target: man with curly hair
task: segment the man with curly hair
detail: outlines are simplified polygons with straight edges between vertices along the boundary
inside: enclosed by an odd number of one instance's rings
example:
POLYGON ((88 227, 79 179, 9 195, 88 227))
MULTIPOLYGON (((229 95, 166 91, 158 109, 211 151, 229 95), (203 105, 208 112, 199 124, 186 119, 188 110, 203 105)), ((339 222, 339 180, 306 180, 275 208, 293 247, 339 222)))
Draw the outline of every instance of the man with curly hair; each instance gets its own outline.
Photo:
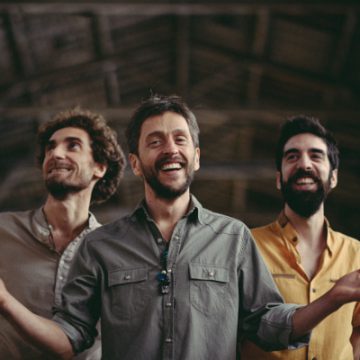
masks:
MULTIPOLYGON (((106 201, 116 190, 122 177, 125 164, 125 158, 122 150, 118 143, 115 131, 110 128, 102 116, 79 108, 58 113, 51 121, 42 124, 38 133, 38 160, 48 193, 45 203, 40 209, 18 212, 9 212, 0 214, 0 274, 6 285, 17 299, 36 314, 50 318, 52 306, 61 304, 61 293, 68 276, 70 266, 79 246, 86 234, 100 226, 93 214, 89 212, 90 203, 106 201)), ((3 317, 0 317, 0 359, 45 359, 46 356, 18 335, 16 329, 3 317)), ((101 341, 98 336, 93 347, 77 358, 81 359, 92 360, 101 358, 101 341)))
POLYGON ((0 314, 14 323, 22 334, 49 353, 50 358, 70 359, 92 345, 96 332, 95 325, 101 316, 102 360, 224 360, 238 360, 242 337, 248 337, 267 350, 299 347, 307 343, 310 330, 328 315, 345 304, 360 300, 360 271, 355 271, 339 279, 329 291, 312 303, 305 306, 284 303, 256 247, 249 230, 241 221, 208 210, 191 194, 190 187, 194 174, 200 166, 199 130, 195 116, 178 96, 153 96, 141 103, 131 119, 126 132, 129 149, 129 160, 134 174, 142 178, 144 187, 144 199, 131 214, 93 231, 81 245, 69 275, 69 280, 63 291, 63 300, 60 306, 56 306, 52 320, 36 316, 13 297, 0 279, 0 314))

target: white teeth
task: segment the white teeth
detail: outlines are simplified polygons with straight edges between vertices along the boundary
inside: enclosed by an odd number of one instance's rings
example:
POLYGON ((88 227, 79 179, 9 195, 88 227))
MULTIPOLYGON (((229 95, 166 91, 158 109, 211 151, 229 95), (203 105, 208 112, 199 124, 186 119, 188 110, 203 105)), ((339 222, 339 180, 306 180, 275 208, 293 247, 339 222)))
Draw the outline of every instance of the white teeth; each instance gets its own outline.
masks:
POLYGON ((180 169, 181 167, 182 166, 178 163, 168 163, 164 164, 161 168, 161 170, 169 170, 180 169))
POLYGON ((296 183, 300 185, 305 184, 313 184, 314 182, 314 180, 310 178, 301 178, 297 180, 296 183))
POLYGON ((55 167, 57 168, 53 168, 48 172, 51 173, 55 171, 58 172, 66 172, 70 171, 70 169, 65 167, 55 167))

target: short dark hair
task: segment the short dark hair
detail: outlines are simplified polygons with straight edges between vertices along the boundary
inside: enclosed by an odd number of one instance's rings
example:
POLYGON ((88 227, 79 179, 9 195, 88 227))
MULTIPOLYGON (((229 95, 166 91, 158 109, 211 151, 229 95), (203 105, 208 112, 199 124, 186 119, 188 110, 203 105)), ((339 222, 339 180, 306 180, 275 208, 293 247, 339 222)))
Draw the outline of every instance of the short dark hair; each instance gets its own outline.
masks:
POLYGON ((287 119, 282 125, 279 138, 276 149, 276 166, 278 171, 280 172, 283 155, 283 150, 285 145, 290 138, 296 135, 306 133, 310 133, 322 139, 327 144, 328 156, 332 170, 339 168, 339 150, 335 139, 331 133, 323 126, 317 118, 305 115, 298 115, 287 119))
POLYGON ((199 147, 199 127, 195 116, 182 99, 182 98, 176 95, 170 95, 168 96, 155 94, 142 101, 139 107, 135 111, 132 116, 126 130, 126 135, 129 153, 138 154, 138 147, 141 129, 142 125, 146 119, 153 116, 160 115, 166 112, 173 112, 179 114, 184 117, 188 124, 190 133, 195 147, 199 147))
POLYGON ((60 112, 54 116, 51 120, 39 127, 37 139, 38 150, 37 159, 40 166, 42 166, 45 156, 46 147, 50 138, 54 132, 60 129, 68 127, 75 127, 85 130, 88 134, 91 140, 92 153, 94 161, 107 166, 107 170, 103 178, 98 180, 92 192, 92 202, 100 203, 106 200, 114 194, 123 176, 126 163, 126 158, 117 140, 117 133, 107 125, 105 118, 102 115, 77 107, 72 109, 60 112))

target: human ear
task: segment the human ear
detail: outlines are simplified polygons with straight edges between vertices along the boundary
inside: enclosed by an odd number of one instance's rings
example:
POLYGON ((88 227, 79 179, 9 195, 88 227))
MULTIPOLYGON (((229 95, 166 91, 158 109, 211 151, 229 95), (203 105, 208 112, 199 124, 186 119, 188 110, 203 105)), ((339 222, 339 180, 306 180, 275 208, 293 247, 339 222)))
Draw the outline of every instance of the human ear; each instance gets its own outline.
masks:
POLYGON ((195 154, 194 169, 196 172, 200 167, 200 148, 197 147, 195 150, 195 154))
POLYGON ((103 178, 108 168, 108 166, 104 164, 96 163, 95 165, 94 174, 95 178, 99 179, 103 178))
POLYGON ((134 174, 134 175, 138 176, 142 176, 142 174, 139 157, 135 154, 131 153, 129 155, 129 162, 131 167, 134 174))
POLYGON ((280 171, 277 171, 276 174, 276 188, 279 190, 281 190, 281 175, 280 171))
POLYGON ((331 170, 330 183, 330 188, 333 189, 337 186, 338 180, 338 169, 333 169, 335 170, 331 170))

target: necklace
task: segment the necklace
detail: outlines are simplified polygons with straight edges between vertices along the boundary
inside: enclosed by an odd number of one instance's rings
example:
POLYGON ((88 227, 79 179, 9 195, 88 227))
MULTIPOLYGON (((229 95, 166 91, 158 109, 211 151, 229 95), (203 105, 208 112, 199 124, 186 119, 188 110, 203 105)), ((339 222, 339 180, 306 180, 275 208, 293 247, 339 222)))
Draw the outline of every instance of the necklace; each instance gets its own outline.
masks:
POLYGON ((161 254, 160 258, 161 270, 157 275, 157 279, 159 283, 158 286, 160 295, 163 295, 168 293, 169 291, 170 281, 167 269, 168 248, 165 248, 161 254))

